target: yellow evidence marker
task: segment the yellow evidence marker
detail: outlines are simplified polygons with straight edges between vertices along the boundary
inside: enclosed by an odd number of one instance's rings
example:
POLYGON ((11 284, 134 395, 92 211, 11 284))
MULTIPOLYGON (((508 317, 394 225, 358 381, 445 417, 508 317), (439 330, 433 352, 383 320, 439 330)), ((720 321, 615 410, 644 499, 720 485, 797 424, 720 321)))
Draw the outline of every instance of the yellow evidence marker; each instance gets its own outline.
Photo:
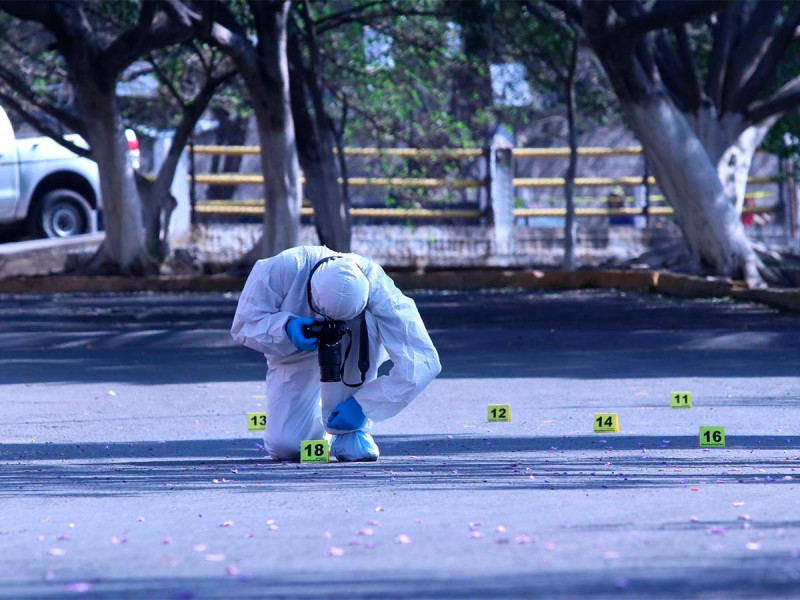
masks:
POLYGON ((327 440, 306 440, 301 442, 301 463, 329 463, 329 445, 327 440))
POLYGON ((488 405, 488 422, 510 422, 511 420, 510 405, 488 405))
POLYGON ((691 392, 672 392, 670 396, 671 404, 671 408, 691 408, 692 406, 691 392))
POLYGON ((598 413, 594 415, 593 430, 596 433, 615 433, 619 432, 618 423, 618 415, 614 413, 598 413))
POLYGON ((725 447, 725 428, 717 426, 700 426, 699 443, 699 447, 725 447))
POLYGON ((248 423, 248 431, 265 431, 267 414, 266 412, 259 412, 255 413, 247 413, 248 423))

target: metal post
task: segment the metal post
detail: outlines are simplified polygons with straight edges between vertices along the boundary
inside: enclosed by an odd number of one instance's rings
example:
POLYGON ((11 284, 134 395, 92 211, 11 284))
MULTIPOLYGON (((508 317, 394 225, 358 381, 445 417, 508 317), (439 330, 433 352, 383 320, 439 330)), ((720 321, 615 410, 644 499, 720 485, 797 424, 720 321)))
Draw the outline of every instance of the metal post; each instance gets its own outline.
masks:
POLYGON ((189 141, 189 159, 190 195, 190 223, 193 228, 197 222, 196 211, 196 174, 195 151, 195 144, 193 138, 189 141))
POLYGON ((491 196, 495 249, 495 254, 500 257, 510 257, 514 252, 514 213, 513 156, 512 151, 513 145, 502 136, 495 135, 493 140, 490 154, 491 196))
POLYGON ((644 212, 646 227, 650 227, 650 196, 649 173, 649 163, 646 155, 643 154, 644 162, 644 173, 643 177, 645 202, 644 212))

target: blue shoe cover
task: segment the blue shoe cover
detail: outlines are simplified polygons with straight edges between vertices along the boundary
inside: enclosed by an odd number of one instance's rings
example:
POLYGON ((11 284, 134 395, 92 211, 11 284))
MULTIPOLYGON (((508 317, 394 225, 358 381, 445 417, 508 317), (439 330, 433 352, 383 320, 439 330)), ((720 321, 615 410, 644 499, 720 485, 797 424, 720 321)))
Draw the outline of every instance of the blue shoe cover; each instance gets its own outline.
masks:
POLYGON ((335 458, 340 462, 366 462, 375 461, 378 459, 380 452, 371 435, 362 431, 358 430, 352 432, 333 436, 330 447, 330 455, 335 458))

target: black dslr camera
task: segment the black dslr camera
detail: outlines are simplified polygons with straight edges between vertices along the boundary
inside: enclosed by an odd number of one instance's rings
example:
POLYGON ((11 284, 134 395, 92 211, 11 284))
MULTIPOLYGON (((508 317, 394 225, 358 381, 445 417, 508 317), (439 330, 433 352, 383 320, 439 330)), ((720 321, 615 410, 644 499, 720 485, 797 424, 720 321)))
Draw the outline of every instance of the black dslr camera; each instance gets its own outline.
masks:
POLYGON ((316 321, 312 324, 303 326, 302 331, 306 338, 317 338, 319 342, 318 353, 318 361, 320 368, 322 382, 336 382, 341 381, 342 367, 342 348, 341 339, 347 334, 352 335, 350 328, 342 321, 328 320, 326 321, 316 321))

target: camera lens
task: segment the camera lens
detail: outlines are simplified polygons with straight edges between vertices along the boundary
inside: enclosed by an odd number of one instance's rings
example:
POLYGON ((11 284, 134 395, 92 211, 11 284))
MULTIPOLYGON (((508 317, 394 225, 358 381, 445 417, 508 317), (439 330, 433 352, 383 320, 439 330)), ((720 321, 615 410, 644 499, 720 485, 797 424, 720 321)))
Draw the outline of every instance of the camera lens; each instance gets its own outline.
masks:
POLYGON ((324 344, 320 343, 318 350, 318 358, 320 369, 322 382, 337 382, 341 380, 340 374, 341 364, 341 343, 337 342, 329 344, 324 344))

